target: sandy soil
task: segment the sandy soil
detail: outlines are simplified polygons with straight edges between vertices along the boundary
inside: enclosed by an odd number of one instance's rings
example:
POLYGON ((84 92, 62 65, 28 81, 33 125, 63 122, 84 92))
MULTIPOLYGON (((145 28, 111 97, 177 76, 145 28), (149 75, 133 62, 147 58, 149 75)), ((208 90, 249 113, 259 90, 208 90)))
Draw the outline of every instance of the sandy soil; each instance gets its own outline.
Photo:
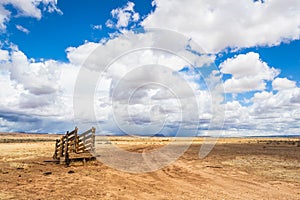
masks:
MULTIPOLYGON (((203 139, 197 139, 184 155, 174 163, 154 172, 139 174, 127 173, 110 168, 97 161, 92 161, 84 164, 80 162, 74 163, 69 167, 43 161, 51 159, 54 149, 54 140, 60 136, 7 134, 0 134, 0 199, 300 199, 300 149, 293 141, 300 139, 275 138, 254 138, 248 139, 234 138, 221 139, 210 154, 202 160, 198 158, 199 149, 203 139)), ((129 151, 140 152, 146 150, 152 150, 160 147, 170 142, 171 138, 153 138, 137 139, 125 137, 112 137, 110 141, 129 151)))

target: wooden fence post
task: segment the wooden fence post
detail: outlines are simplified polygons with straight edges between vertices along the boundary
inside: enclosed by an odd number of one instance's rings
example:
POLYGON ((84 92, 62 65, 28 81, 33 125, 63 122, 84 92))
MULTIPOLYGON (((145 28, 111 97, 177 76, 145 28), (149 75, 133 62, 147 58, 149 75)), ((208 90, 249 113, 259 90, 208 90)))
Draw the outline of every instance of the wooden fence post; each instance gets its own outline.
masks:
POLYGON ((64 143, 64 137, 63 135, 60 139, 60 143, 61 149, 60 147, 59 157, 63 157, 64 143))
POLYGON ((65 142, 64 160, 65 164, 67 164, 68 166, 69 158, 68 153, 69 149, 68 146, 69 146, 68 142, 69 142, 68 136, 69 132, 67 132, 67 136, 65 142))
POLYGON ((78 147, 77 141, 78 143, 77 138, 77 133, 78 129, 79 128, 75 127, 74 138, 74 152, 77 153, 77 145, 78 147))
POLYGON ((92 147, 91 145, 92 152, 95 152, 95 129, 96 128, 92 127, 92 147))
POLYGON ((53 159, 57 160, 58 158, 58 152, 59 154, 58 149, 59 147, 60 139, 56 139, 55 147, 55 151, 53 157, 53 159))

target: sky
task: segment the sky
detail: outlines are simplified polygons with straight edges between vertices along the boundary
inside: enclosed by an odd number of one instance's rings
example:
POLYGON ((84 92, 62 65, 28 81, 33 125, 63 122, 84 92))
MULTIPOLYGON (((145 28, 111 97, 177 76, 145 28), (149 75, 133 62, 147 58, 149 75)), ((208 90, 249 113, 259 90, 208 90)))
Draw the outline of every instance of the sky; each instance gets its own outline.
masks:
POLYGON ((217 0, 181 1, 177 0, 129 1, 90 0, 82 1, 52 0, 0 0, 0 131, 17 131, 47 133, 62 133, 77 126, 81 129, 94 125, 100 134, 117 135, 121 134, 138 135, 150 135, 161 134, 172 137, 178 133, 188 136, 200 135, 221 136, 300 135, 300 0, 283 1, 279 0, 251 1, 217 0))

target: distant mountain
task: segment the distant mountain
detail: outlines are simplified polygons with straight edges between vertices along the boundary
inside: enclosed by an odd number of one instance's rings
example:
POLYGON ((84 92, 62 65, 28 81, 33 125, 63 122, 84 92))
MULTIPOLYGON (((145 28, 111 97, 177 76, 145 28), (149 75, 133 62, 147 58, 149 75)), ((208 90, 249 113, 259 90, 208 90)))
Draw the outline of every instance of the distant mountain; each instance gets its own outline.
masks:
POLYGON ((34 132, 20 131, 14 131, 15 133, 28 134, 50 134, 46 132, 34 132))
POLYGON ((152 136, 153 137, 165 137, 165 135, 158 133, 152 136))

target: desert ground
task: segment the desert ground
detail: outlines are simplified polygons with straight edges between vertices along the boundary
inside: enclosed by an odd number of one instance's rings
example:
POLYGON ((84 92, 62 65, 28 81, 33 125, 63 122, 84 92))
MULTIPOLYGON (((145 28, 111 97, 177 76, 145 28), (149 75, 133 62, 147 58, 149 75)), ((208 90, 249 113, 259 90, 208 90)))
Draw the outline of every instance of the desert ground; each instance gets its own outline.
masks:
MULTIPOLYGON (((300 199, 300 147, 296 146, 300 138, 221 138, 207 157, 200 159, 198 153, 204 138, 196 138, 186 152, 176 161, 154 172, 142 173, 130 173, 111 168, 96 160, 85 163, 81 162, 73 162, 69 167, 52 162, 44 162, 51 160, 54 151, 55 139, 59 139, 60 135, 5 133, 0 133, 0 199, 290 199, 300 199)), ((150 151, 161 147, 170 142, 171 138, 143 138, 121 137, 110 137, 110 141, 128 151, 137 152, 150 151)), ((183 145, 184 141, 175 145, 183 145)))

